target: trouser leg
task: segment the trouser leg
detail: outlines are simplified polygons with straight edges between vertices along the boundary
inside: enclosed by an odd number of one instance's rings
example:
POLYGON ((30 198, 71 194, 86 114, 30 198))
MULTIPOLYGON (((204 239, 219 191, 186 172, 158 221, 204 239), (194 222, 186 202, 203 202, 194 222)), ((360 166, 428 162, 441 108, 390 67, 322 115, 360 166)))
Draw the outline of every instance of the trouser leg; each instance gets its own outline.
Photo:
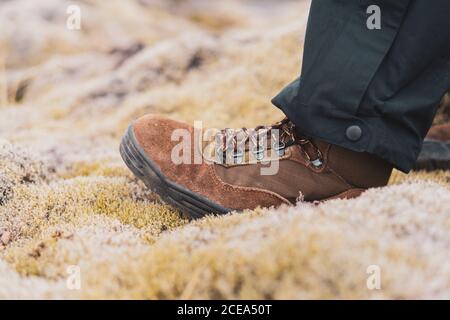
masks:
POLYGON ((306 35, 301 77, 288 86, 274 99, 273 103, 284 111, 303 133, 355 151, 364 151, 375 154, 406 172, 412 168, 420 151, 423 140, 431 124, 440 100, 450 85, 450 0, 425 1, 421 0, 337 1, 313 0, 306 35), (381 29, 367 29, 367 8, 375 3, 381 10, 381 29))

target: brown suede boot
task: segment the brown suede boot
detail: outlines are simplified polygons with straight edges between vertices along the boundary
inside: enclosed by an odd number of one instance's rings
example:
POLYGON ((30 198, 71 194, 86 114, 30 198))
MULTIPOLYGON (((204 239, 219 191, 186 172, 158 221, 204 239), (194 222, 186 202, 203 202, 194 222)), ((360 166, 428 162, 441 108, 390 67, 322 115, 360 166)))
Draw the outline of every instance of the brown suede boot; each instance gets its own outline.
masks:
POLYGON ((222 214, 235 210, 295 204, 297 200, 312 201, 321 201, 329 199, 358 197, 367 188, 385 186, 393 169, 390 164, 370 154, 354 152, 319 140, 305 138, 298 134, 293 123, 286 119, 272 126, 260 127, 250 130, 244 128, 236 131, 225 129, 209 136, 214 137, 201 142, 204 133, 201 130, 180 122, 155 116, 147 115, 135 121, 129 128, 121 143, 121 154, 125 162, 135 175, 164 200, 192 218, 198 218, 210 213, 222 214), (179 137, 187 137, 182 145, 179 137))

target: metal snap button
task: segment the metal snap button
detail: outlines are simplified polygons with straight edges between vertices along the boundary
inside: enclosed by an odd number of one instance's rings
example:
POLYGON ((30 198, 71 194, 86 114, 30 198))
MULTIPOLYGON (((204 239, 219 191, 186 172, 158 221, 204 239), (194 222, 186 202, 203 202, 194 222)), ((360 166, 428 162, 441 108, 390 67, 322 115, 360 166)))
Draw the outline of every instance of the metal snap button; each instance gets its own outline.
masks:
POLYGON ((356 141, 360 139, 362 135, 362 129, 357 125, 351 125, 353 126, 349 126, 346 131, 346 138, 352 141, 356 141))

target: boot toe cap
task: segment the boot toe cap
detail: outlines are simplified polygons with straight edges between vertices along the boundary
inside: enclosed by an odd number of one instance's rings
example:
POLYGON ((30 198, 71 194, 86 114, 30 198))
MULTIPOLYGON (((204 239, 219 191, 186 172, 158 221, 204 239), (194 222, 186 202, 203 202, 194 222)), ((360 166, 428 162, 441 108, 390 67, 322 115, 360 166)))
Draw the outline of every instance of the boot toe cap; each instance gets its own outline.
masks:
POLYGON ((172 139, 178 130, 181 134, 192 134, 192 127, 184 123, 183 123, 156 115, 146 115, 136 120, 133 124, 133 129, 136 140, 141 147, 151 160, 155 162, 163 169, 168 166, 173 162, 171 158, 173 148, 181 141, 172 139))

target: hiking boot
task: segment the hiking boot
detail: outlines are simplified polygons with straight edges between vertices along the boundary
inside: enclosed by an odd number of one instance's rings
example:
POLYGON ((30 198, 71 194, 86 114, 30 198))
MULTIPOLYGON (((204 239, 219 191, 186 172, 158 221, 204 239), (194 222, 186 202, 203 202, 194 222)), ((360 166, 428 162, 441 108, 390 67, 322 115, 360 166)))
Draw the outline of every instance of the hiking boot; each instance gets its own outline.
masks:
POLYGON ((243 128, 238 130, 224 129, 213 133, 172 120, 147 114, 130 125, 121 143, 121 155, 127 165, 137 177, 169 204, 174 206, 192 218, 199 218, 210 213, 223 214, 231 211, 294 204, 298 201, 322 201, 330 199, 358 197, 367 188, 385 186, 393 169, 390 164, 368 153, 359 153, 315 139, 309 139, 299 134, 292 122, 287 119, 270 126, 262 126, 252 129, 243 128), (180 137, 185 137, 185 142, 181 143, 180 137))
POLYGON ((450 170, 450 124, 434 125, 429 131, 424 142, 420 153, 415 165, 414 169, 419 170, 425 170, 429 171, 436 170, 450 170))

